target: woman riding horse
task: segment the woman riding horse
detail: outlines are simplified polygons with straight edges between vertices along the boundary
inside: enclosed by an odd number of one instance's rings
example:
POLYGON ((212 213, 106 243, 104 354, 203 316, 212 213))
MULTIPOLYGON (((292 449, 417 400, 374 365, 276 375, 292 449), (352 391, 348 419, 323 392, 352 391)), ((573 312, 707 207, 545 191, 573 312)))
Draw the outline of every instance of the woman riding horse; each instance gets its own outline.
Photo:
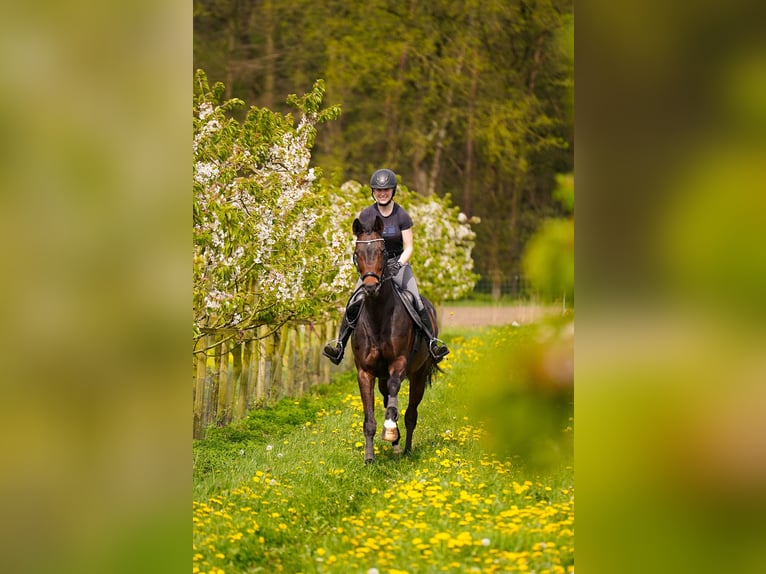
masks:
MULTIPOLYGON (((398 294, 390 272, 386 267, 385 239, 381 236, 385 226, 380 215, 376 215, 373 221, 354 219, 353 232, 356 237, 354 258, 361 280, 359 291, 364 302, 358 314, 352 344, 358 382, 364 410, 365 463, 373 463, 375 454, 374 439, 377 427, 374 409, 376 380, 386 410, 382 439, 391 442, 394 454, 401 452, 398 424, 399 416, 399 391, 405 379, 409 380, 409 397, 404 419, 407 434, 403 453, 411 452, 414 431, 418 421, 418 408, 433 374, 439 370, 437 362, 429 352, 421 330, 417 328, 403 298, 398 294)), ((436 314, 432 304, 423 297, 424 306, 435 326, 436 314)))
MULTIPOLYGON (((400 205, 393 201, 397 187, 397 177, 391 169, 379 169, 372 174, 370 185, 375 203, 361 211, 358 219, 362 221, 374 220, 376 216, 381 216, 384 225, 382 235, 388 260, 386 264, 387 269, 396 285, 401 289, 410 293, 421 322, 421 327, 428 339, 428 349, 435 361, 439 362, 450 352, 445 344, 434 336, 434 328, 427 310, 421 299, 409 261, 414 251, 412 228, 413 222, 410 216, 400 205)), ((330 341, 324 348, 323 354, 335 364, 339 364, 343 357, 346 344, 356 324, 363 301, 360 287, 363 282, 359 279, 345 311, 337 340, 330 341)))

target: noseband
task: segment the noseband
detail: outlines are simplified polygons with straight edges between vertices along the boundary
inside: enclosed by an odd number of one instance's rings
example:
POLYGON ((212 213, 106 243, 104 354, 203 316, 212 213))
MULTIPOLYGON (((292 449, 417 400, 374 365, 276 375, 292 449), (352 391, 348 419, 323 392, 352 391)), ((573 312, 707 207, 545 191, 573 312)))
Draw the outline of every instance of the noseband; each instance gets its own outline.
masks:
MULTIPOLYGON (((368 277, 374 277, 379 284, 382 280, 382 277, 376 273, 369 271, 362 275, 358 263, 358 256, 355 250, 353 255, 353 259, 355 267, 356 267, 362 281, 368 277)), ((356 245, 363 244, 368 244, 380 241, 384 241, 384 238, 375 238, 377 239, 363 240, 356 240, 356 245)))

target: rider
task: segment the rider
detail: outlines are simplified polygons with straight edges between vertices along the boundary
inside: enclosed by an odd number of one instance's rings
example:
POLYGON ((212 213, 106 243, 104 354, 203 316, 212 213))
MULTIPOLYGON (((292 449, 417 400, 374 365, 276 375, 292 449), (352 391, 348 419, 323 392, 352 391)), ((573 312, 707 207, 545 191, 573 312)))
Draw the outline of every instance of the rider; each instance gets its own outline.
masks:
MULTIPOLYGON (((384 225, 383 236, 388 259, 386 266, 398 288, 409 291, 412 296, 426 335, 429 340, 428 349, 434 359, 439 362, 450 352, 444 343, 435 337, 429 314, 420 297, 409 261, 414 251, 412 230, 413 222, 410 216, 400 205, 393 201, 397 187, 397 178, 395 173, 389 169, 379 169, 372 174, 370 185, 375 203, 361 211, 358 219, 365 221, 378 215, 382 218, 384 225)), ((330 341, 325 347, 323 353, 336 365, 340 363, 343 357, 345 346, 355 326, 363 300, 358 294, 361 281, 359 281, 344 314, 338 340, 330 341)))

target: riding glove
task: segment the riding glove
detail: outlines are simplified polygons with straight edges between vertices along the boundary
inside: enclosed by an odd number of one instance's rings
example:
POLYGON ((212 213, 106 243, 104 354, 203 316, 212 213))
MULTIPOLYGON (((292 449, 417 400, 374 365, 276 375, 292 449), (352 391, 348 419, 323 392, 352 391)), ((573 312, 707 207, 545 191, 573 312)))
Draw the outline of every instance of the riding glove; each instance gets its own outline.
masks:
POLYGON ((396 259, 390 259, 387 264, 389 271, 390 275, 396 275, 402 267, 402 263, 400 262, 396 259))

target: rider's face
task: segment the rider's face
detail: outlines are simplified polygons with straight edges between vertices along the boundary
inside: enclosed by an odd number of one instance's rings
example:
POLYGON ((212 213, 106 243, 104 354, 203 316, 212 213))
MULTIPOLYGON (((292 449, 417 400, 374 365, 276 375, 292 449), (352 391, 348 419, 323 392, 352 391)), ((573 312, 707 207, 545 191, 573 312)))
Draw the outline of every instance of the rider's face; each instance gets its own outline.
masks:
POLYGON ((393 192, 393 188, 386 188, 382 189, 374 189, 375 198, 378 203, 384 204, 391 200, 393 192))

